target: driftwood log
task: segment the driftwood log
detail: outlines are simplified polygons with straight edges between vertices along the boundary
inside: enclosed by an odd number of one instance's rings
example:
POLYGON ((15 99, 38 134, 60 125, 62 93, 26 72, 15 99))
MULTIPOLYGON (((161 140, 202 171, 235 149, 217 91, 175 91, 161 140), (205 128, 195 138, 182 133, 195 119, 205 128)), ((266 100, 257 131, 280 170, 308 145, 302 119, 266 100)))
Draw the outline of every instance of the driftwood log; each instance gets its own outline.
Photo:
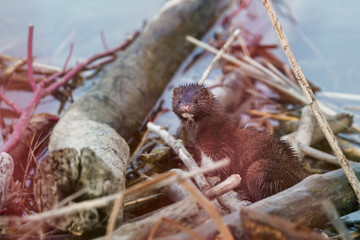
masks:
MULTIPOLYGON (((199 216, 200 209, 196 202, 196 200, 191 197, 188 197, 184 199, 166 207, 160 209, 145 218, 137 221, 131 222, 124 224, 114 231, 112 237, 113 240, 137 240, 146 239, 152 229, 157 222, 164 218, 169 219, 176 222, 185 222, 187 221, 191 223, 189 219, 194 219, 198 214, 199 216)), ((166 233, 166 232, 170 233, 175 229, 168 228, 170 226, 166 225, 160 227, 159 232, 166 233)), ((103 240, 107 239, 106 237, 102 237, 97 240, 103 240)))
MULTIPOLYGON (((357 209, 357 199, 342 169, 323 174, 318 174, 310 176, 298 184, 284 191, 270 197, 257 202, 247 207, 254 210, 274 215, 292 222, 301 221, 303 225, 313 228, 320 226, 328 221, 325 213, 322 209, 321 200, 328 199, 334 204, 340 215, 344 215, 357 209)), ((243 233, 242 224, 240 216, 240 209, 222 218, 230 228, 236 239, 242 239, 243 233)), ((210 239, 217 234, 217 230, 212 221, 208 220, 203 224, 193 229, 197 233, 206 239, 210 239)), ((179 233, 169 239, 191 239, 186 233, 179 233)), ((356 164, 353 169, 359 179, 360 176, 360 165, 356 164)))
MULTIPOLYGON (((34 188, 36 200, 40 209, 45 210, 55 207, 67 195, 85 188, 87 192, 82 199, 98 197, 123 190, 125 181, 125 173, 129 158, 129 149, 124 139, 128 140, 137 130, 143 120, 154 105, 168 82, 177 69, 192 49, 193 45, 185 42, 185 35, 192 35, 200 38, 215 22, 222 12, 234 2, 233 0, 213 1, 207 0, 183 1, 173 0, 167 2, 161 11, 149 24, 131 46, 121 53, 119 57, 96 87, 70 107, 55 127, 50 139, 49 149, 51 153, 50 157, 41 163, 36 175, 34 188), (92 169, 96 169, 101 173, 93 175, 92 169), (100 183, 102 187, 95 187, 94 182, 100 183), (112 183, 112 187, 107 187, 108 182, 112 183), (86 158, 82 157, 86 148, 86 158), (83 182, 77 182, 82 177, 83 182)), ((94 212, 79 213, 80 217, 77 221, 76 216, 62 219, 54 222, 53 226, 79 234, 94 228, 92 224, 86 224, 104 213, 94 212)), ((123 218, 121 209, 118 219, 123 218)))

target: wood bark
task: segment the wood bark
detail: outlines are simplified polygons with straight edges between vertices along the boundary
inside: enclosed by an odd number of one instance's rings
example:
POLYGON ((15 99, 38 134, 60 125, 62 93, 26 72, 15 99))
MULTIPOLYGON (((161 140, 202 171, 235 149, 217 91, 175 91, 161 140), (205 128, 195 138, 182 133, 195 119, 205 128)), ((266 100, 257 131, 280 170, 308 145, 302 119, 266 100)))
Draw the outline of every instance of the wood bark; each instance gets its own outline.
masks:
MULTIPOLYGON (((216 1, 206 0, 185 1, 173 0, 167 2, 162 9, 146 27, 133 44, 120 54, 118 58, 94 89, 72 105, 56 125, 50 138, 49 149, 53 154, 42 163, 37 171, 36 180, 34 188, 36 200, 40 209, 47 210, 52 208, 66 196, 83 188, 88 188, 91 193, 83 197, 93 198, 124 190, 126 168, 129 160, 129 149, 124 139, 128 140, 133 136, 148 113, 153 107, 166 85, 182 62, 193 48, 193 45, 185 41, 185 35, 192 35, 200 38, 215 22, 225 9, 235 1, 231 0, 216 1), (102 173, 92 175, 92 170, 96 170, 102 173), (108 180, 113 184, 108 187, 108 180), (87 179, 80 183, 79 179, 87 179), (86 153, 83 159, 84 148, 86 153), (102 186, 97 187, 95 182, 102 186)), ((86 221, 92 222, 94 218, 105 214, 94 211, 75 214, 81 215, 78 222, 75 215, 66 219, 61 219, 62 223, 54 221, 52 226, 78 234, 90 230, 94 230, 94 226, 90 224, 86 225, 86 221)), ((119 214, 119 221, 122 217, 122 209, 119 214)))

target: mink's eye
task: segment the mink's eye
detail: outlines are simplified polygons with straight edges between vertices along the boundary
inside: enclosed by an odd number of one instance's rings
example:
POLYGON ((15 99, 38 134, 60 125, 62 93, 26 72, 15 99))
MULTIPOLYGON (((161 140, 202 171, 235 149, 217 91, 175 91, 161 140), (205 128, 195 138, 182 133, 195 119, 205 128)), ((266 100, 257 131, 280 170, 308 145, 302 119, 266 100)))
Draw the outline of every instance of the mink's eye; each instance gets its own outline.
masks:
POLYGON ((194 103, 198 103, 198 100, 196 99, 195 98, 194 103))
POLYGON ((181 102, 181 100, 178 100, 179 105, 181 102))

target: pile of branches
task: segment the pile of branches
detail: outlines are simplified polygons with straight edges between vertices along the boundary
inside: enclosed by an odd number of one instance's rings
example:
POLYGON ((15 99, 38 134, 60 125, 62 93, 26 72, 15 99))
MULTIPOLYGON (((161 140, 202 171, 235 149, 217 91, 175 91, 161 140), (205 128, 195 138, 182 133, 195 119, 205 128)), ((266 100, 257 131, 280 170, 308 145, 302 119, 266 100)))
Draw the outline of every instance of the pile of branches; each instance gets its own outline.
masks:
MULTIPOLYGON (((360 196, 360 189, 356 175, 360 176, 360 168, 357 164, 347 160, 334 134, 351 129, 352 117, 345 114, 336 114, 323 104, 319 104, 313 93, 316 88, 309 85, 297 63, 285 36, 269 2, 263 0, 281 44, 289 59, 292 70, 270 52, 274 45, 262 45, 259 36, 254 36, 244 29, 229 29, 213 41, 213 46, 188 36, 186 40, 204 49, 204 55, 208 52, 215 54, 215 58, 205 71, 200 83, 204 82, 218 61, 222 59, 221 65, 224 76, 211 87, 232 118, 242 124, 246 120, 249 125, 280 135, 297 151, 308 171, 314 171, 306 162, 309 157, 318 161, 326 161, 343 169, 309 177, 292 188, 255 203, 240 200, 234 190, 241 180, 241 176, 234 174, 221 183, 205 174, 218 169, 227 164, 226 160, 206 166, 199 166, 182 142, 168 133, 166 128, 149 121, 143 137, 138 146, 132 153, 126 190, 100 198, 76 203, 41 213, 20 218, 1 218, 0 223, 4 227, 10 220, 20 226, 30 222, 33 226, 41 225, 44 220, 65 216, 72 213, 113 204, 107 227, 107 238, 120 239, 212 239, 219 237, 226 239, 262 239, 266 237, 270 239, 327 239, 322 235, 312 229, 322 227, 327 221, 331 221, 341 236, 349 240, 349 233, 339 220, 339 216, 355 210, 360 196), (165 161, 171 161, 176 158, 187 170, 156 168, 165 161), (324 139, 328 141, 336 156, 312 147, 324 139), (124 202, 125 221, 115 230, 117 214, 124 202), (139 213, 138 208, 152 205, 156 205, 152 210, 139 213), (159 205, 153 203, 166 198, 166 203, 159 205), (150 132, 156 133, 159 137, 149 137, 150 132), (148 177, 144 173, 153 175, 148 177), (136 217, 130 216, 137 213, 136 217)), ((111 56, 128 45, 128 41, 118 47, 93 57, 71 69, 67 69, 67 59, 62 70, 52 72, 33 69, 32 61, 6 58, 13 63, 5 72, 4 76, 9 79, 22 71, 22 66, 27 64, 27 75, 33 96, 28 106, 23 109, 19 108, 2 93, 0 97, 14 115, 20 117, 12 131, 8 131, 3 120, 1 126, 5 144, 1 147, 1 152, 11 152, 19 142, 40 100, 47 95, 52 94, 81 71, 94 68, 91 63, 102 57, 111 56), (34 77, 34 72, 42 77, 34 77)), ((2 164, 8 164, 8 169, 13 168, 10 155, 2 153, 2 164)), ((32 59, 32 28, 29 27, 29 38, 28 59, 32 59)), ((8 206, 7 201, 15 201, 12 195, 3 201, 1 206, 8 206)), ((240 12, 250 2, 244 1, 235 12, 240 12)), ((75 198, 84 193, 77 193, 71 197, 75 198)), ((5 183, 3 191, 8 187, 9 183, 5 183)))

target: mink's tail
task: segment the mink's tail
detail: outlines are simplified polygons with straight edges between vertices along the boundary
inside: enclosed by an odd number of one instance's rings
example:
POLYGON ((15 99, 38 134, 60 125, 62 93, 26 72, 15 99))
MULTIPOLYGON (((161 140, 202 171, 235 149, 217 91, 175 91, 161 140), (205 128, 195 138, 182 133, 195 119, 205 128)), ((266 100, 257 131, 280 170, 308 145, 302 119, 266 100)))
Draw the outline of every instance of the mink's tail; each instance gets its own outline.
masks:
POLYGON ((246 179, 247 194, 250 200, 254 202, 270 196, 275 194, 288 188, 294 185, 303 180, 305 176, 302 169, 300 163, 291 161, 286 163, 287 167, 279 167, 277 163, 272 162, 267 159, 260 159, 253 162, 249 168, 245 177, 246 179))

